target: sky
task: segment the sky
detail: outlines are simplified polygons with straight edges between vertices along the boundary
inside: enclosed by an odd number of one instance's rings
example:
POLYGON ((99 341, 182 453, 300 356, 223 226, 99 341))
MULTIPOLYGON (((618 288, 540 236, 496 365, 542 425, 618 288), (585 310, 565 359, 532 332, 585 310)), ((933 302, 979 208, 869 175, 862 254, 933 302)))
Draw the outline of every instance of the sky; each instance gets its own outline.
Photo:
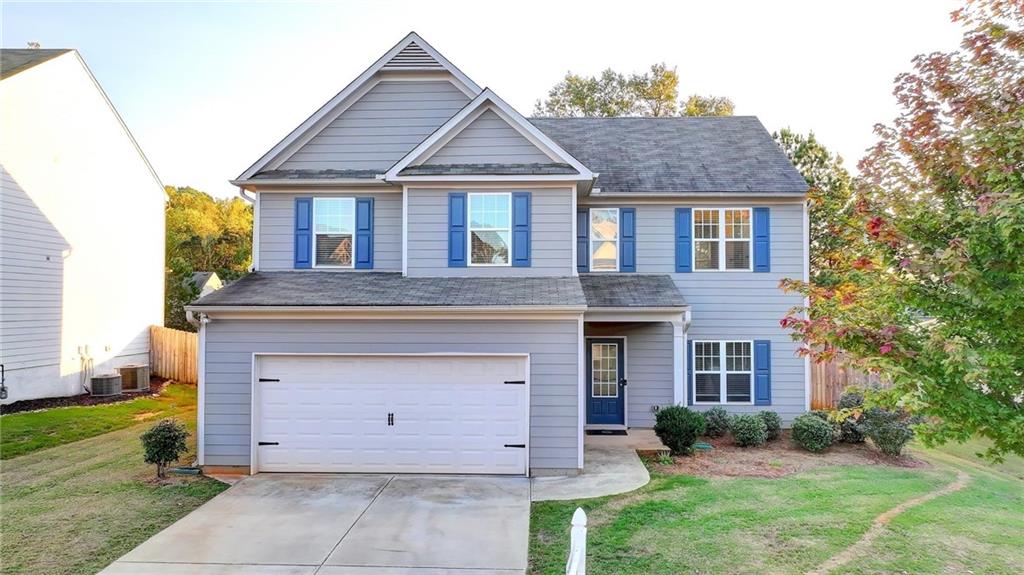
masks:
POLYGON ((46 48, 75 48, 80 51, 165 184, 198 188, 223 198, 238 192, 227 181, 237 176, 410 31, 416 31, 481 86, 490 87, 525 116, 568 71, 590 75, 609 67, 621 72, 642 72, 658 61, 678 68, 681 96, 692 93, 724 95, 736 102, 736 115, 757 115, 770 132, 786 127, 804 133, 813 131, 822 143, 842 155, 851 170, 875 139, 872 130, 878 122, 889 122, 899 114, 891 91, 896 74, 912 70, 911 60, 916 54, 957 49, 962 31, 949 21, 949 13, 961 3, 953 0, 769 1, 718 0, 654 2, 548 1, 476 2, 415 1, 327 2, 24 2, 0 0, 0 46, 21 49, 31 40, 46 48))

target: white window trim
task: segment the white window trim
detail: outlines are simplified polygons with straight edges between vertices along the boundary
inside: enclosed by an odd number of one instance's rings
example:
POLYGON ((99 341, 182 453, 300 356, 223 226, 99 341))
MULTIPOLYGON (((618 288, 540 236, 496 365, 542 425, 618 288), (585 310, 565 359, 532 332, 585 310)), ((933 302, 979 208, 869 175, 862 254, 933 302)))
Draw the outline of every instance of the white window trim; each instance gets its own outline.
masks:
POLYGON ((736 339, 720 340, 694 339, 690 343, 694 361, 691 378, 690 387, 693 392, 693 405, 724 405, 741 406, 754 405, 755 381, 754 374, 756 362, 754 344, 754 340, 740 340, 736 339), (720 377, 719 401, 698 401, 696 390, 696 374, 701 373, 717 373, 713 371, 697 371, 696 366, 696 343, 718 343, 720 367, 718 373, 720 377), (726 359, 726 343, 748 343, 750 347, 751 367, 750 371, 728 371, 726 359), (744 402, 727 401, 727 377, 729 373, 738 374, 747 373, 750 377, 750 401, 744 402))
MULTIPOLYGON (((588 271, 592 273, 616 273, 620 271, 621 261, 621 239, 620 235, 621 227, 621 210, 617 207, 596 207, 587 209, 588 243, 588 271), (593 229, 592 214, 592 210, 599 210, 604 211, 613 210, 616 214, 616 220, 619 224, 619 231, 617 231, 615 240, 616 250, 616 264, 614 270, 596 270, 594 267, 593 256, 594 252, 593 247, 595 241, 593 229)), ((604 239, 598 239, 597 241, 605 242, 610 240, 604 239)))
POLYGON ((696 235, 697 217, 691 217, 691 236, 693 244, 693 272, 753 272, 753 220, 751 207, 693 207, 693 211, 718 211, 718 228, 719 232, 717 240, 719 245, 718 256, 718 268, 698 268, 696 258, 696 246, 698 242, 707 242, 712 240, 697 239, 696 235), (750 230, 749 236, 746 240, 748 244, 748 268, 740 268, 726 269, 726 243, 745 241, 741 239, 727 239, 725 231, 725 215, 726 211, 747 211, 750 230))
MULTIPOLYGON (((356 246, 357 236, 355 228, 356 224, 356 198, 352 197, 331 197, 313 197, 313 210, 311 224, 313 239, 313 244, 311 258, 312 268, 337 269, 354 269, 356 256, 356 246), (330 264, 317 264, 316 260, 318 236, 322 235, 316 231, 316 221, 317 205, 324 201, 336 201, 339 200, 344 200, 352 203, 353 222, 352 231, 352 255, 350 265, 330 264)), ((332 234, 321 234, 324 235, 334 235, 332 234)))
POLYGON ((468 267, 511 267, 513 247, 512 244, 513 239, 512 228, 513 210, 512 193, 492 192, 467 193, 466 218, 466 258, 468 267), (508 228, 478 228, 482 230, 495 231, 507 231, 509 240, 507 261, 504 263, 473 263, 472 252, 472 235, 473 231, 471 214, 472 210, 473 198, 482 196, 505 196, 508 200, 508 228))

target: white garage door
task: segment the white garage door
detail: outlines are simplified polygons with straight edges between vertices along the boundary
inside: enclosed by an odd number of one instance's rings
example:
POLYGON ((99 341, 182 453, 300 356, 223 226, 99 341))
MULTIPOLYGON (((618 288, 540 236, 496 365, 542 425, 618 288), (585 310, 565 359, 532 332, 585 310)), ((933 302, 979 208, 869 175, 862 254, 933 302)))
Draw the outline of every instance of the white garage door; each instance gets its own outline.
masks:
POLYGON ((256 470, 274 472, 334 472, 526 474, 527 424, 526 357, 491 356, 263 356, 257 361, 256 435, 256 470))

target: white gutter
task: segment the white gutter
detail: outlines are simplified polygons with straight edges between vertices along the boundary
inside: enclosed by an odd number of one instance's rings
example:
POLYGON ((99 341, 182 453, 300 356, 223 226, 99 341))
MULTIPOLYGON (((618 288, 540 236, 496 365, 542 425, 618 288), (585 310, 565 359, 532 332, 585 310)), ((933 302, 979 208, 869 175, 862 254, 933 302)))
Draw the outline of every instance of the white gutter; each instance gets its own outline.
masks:
MULTIPOLYGON (((573 312, 580 313, 587 310, 587 306, 286 306, 271 306, 249 305, 221 306, 186 306, 187 313, 234 312, 267 312, 320 313, 356 313, 363 312, 387 314, 422 313, 506 313, 510 314, 523 313, 558 313, 573 312)), ((682 310, 673 308, 677 312, 682 310)))
POLYGON ((252 198, 246 195, 246 189, 239 187, 239 196, 253 205, 253 224, 251 240, 252 240, 252 246, 251 250, 252 256, 252 264, 249 271, 254 271, 258 270, 259 254, 260 215, 260 204, 258 200, 258 192, 253 192, 257 195, 252 198))

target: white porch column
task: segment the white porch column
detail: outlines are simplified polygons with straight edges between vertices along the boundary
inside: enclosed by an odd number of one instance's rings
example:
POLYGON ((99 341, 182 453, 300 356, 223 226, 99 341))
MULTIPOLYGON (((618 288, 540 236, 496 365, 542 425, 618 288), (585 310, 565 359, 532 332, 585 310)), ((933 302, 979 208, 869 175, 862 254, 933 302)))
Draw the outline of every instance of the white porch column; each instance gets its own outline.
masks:
POLYGON ((686 360, 687 332, 690 322, 690 311, 686 310, 681 317, 672 321, 673 331, 673 403, 677 405, 686 405, 687 401, 686 392, 686 360))

